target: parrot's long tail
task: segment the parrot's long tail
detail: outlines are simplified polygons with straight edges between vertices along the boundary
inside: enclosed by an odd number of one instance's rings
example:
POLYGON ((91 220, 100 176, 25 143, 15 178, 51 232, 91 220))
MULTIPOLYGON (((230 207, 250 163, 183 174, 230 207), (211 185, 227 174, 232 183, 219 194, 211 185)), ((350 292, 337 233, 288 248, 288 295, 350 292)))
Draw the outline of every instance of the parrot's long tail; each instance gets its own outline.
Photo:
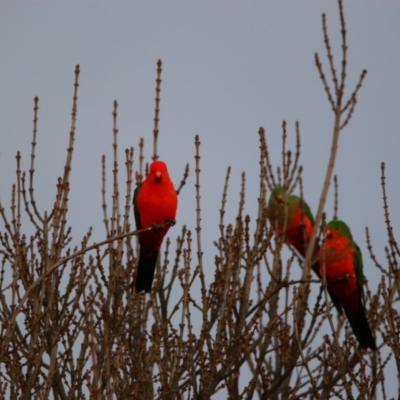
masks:
POLYGON ((346 315, 348 319, 353 332, 357 339, 361 348, 369 348, 373 350, 377 350, 374 337, 373 337, 366 317, 364 308, 360 302, 361 307, 360 311, 354 312, 348 312, 345 310, 346 315))
POLYGON ((137 272, 136 281, 136 293, 140 293, 144 289, 147 294, 151 289, 153 280, 157 261, 158 257, 158 252, 153 256, 144 256, 141 251, 140 255, 137 272))

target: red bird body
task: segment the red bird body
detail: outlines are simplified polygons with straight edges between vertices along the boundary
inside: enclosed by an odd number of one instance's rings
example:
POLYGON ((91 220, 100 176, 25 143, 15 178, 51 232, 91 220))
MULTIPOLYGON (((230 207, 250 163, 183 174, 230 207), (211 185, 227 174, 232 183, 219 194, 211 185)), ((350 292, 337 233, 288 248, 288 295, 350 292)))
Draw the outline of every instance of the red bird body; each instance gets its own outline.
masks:
MULTIPOLYGON (((342 238, 330 241, 327 242, 325 246, 326 254, 325 264, 329 266, 326 269, 326 278, 329 283, 329 288, 340 298, 342 306, 350 311, 359 311, 359 302, 360 292, 357 281, 357 275, 354 266, 355 248, 351 246, 350 240, 343 236, 342 238), (340 256, 335 256, 336 253, 340 256)), ((323 269, 320 261, 320 273, 323 274, 323 269)))
POLYGON ((319 250, 319 263, 321 276, 325 274, 328 289, 336 295, 342 305, 351 327, 361 347, 376 350, 375 340, 372 335, 365 312, 363 287, 364 283, 363 267, 361 251, 352 238, 351 232, 346 224, 339 220, 334 220, 327 224, 325 238, 325 245, 319 250))
POLYGON ((276 187, 273 191, 270 198, 268 206, 268 217, 273 227, 275 227, 279 235, 285 233, 285 244, 292 245, 304 258, 307 248, 312 232, 314 221, 311 211, 306 202, 297 196, 287 194, 284 188, 280 187, 276 187), (285 226, 285 232, 283 231, 285 226))
MULTIPOLYGON (((172 181, 169 176, 166 164, 161 161, 155 161, 150 166, 150 170, 144 182, 136 188, 134 196, 134 205, 135 217, 137 229, 141 229, 158 225, 167 221, 172 222, 175 220, 177 207, 177 195, 172 181)), ((136 292, 138 293, 144 289, 148 293, 151 289, 159 251, 163 240, 171 225, 139 233, 140 253, 136 281, 136 292)))
MULTIPOLYGON (((308 243, 311 237, 313 226, 313 220, 303 212, 300 206, 293 210, 291 218, 288 222, 286 228, 285 238, 285 242, 289 245, 291 245, 296 248, 299 253, 304 257, 306 252, 308 243)), ((281 232, 277 232, 281 235, 282 231, 280 228, 281 232)))

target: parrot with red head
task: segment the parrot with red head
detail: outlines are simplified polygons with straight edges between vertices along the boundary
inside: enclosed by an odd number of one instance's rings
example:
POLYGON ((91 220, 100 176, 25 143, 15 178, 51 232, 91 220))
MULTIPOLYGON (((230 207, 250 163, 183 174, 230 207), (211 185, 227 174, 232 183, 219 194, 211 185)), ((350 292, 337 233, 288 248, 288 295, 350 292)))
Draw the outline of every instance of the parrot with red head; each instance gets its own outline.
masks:
POLYGON ((163 161, 157 160, 150 165, 149 172, 145 180, 135 189, 133 203, 137 230, 154 227, 155 228, 139 233, 140 255, 137 269, 136 284, 136 294, 144 290, 147 294, 151 289, 160 248, 164 238, 169 229, 175 222, 178 201, 177 196, 173 183, 168 173, 167 166, 163 161), (171 224, 161 227, 154 226, 165 222, 169 222, 171 224))

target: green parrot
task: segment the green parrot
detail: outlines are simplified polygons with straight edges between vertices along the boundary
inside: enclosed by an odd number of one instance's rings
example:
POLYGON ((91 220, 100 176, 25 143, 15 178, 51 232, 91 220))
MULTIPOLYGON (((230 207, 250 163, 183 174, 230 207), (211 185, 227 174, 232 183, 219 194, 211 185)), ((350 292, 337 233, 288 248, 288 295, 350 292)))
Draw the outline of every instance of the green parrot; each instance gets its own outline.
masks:
POLYGON ((353 332, 362 348, 369 348, 373 350, 377 349, 371 330, 366 317, 364 302, 364 294, 363 289, 364 281, 362 255, 360 249, 353 240, 349 227, 343 221, 337 220, 333 220, 327 224, 325 232, 325 245, 319 249, 319 257, 320 275, 325 274, 328 289, 336 295, 340 302, 345 312, 353 332))

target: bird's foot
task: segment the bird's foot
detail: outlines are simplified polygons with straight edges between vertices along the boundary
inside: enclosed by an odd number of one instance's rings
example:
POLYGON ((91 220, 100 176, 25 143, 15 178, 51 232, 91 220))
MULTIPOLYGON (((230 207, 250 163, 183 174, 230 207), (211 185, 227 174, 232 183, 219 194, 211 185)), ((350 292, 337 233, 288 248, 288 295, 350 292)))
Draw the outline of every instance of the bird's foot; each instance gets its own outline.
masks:
POLYGON ((152 224, 150 228, 148 229, 152 230, 156 230, 167 225, 174 226, 176 224, 176 220, 174 219, 170 219, 172 220, 167 220, 160 224, 152 224))
POLYGON ((326 280, 329 282, 333 282, 342 281, 347 282, 353 278, 354 276, 350 274, 345 274, 345 275, 335 278, 330 278, 326 280))

